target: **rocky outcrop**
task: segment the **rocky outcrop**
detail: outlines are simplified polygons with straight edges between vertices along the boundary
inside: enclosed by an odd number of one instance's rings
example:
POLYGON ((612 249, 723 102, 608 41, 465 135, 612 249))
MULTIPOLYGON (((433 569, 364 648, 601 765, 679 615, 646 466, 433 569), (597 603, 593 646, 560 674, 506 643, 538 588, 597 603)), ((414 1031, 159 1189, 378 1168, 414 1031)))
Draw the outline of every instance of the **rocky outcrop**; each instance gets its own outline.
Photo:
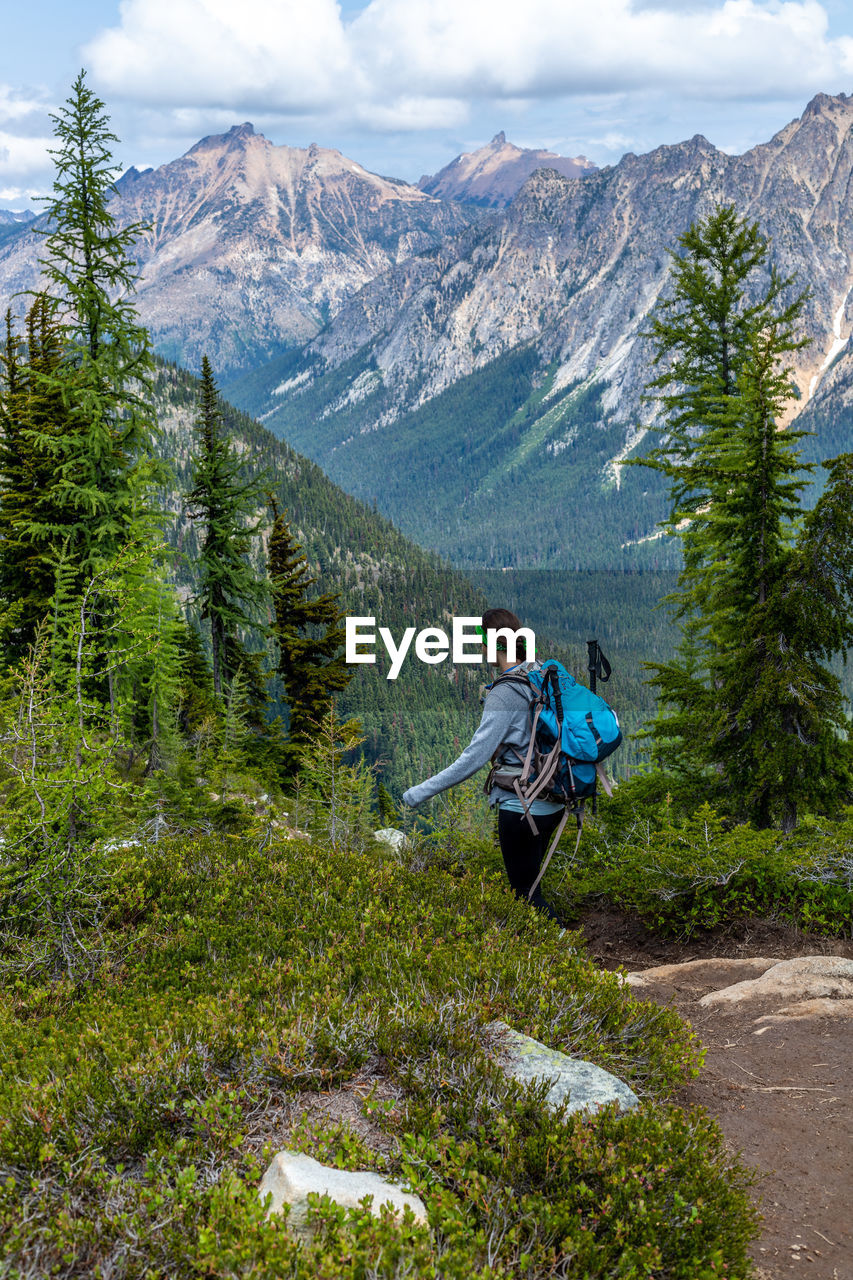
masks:
POLYGON ((834 955, 814 955, 783 960, 763 958, 711 958, 655 967, 625 974, 621 980, 632 989, 659 998, 662 993, 692 993, 699 1009, 722 1014, 747 1013, 758 1023, 770 1023, 791 1018, 853 1017, 853 959, 834 955))
POLYGON ((264 1175, 259 1188, 259 1196, 262 1201, 271 1196, 267 1216, 280 1212, 285 1205, 289 1205, 288 1226, 298 1234, 308 1234, 308 1198, 310 1194, 327 1195, 336 1203, 346 1208, 360 1208, 365 1197, 372 1197, 369 1210, 375 1218, 380 1216, 382 1207, 387 1205, 400 1214, 409 1209, 418 1223, 427 1223, 426 1209, 421 1199, 375 1173, 367 1171, 350 1172, 323 1165, 305 1154, 284 1150, 275 1155, 264 1175))
POLYGON ((505 134, 502 130, 486 145, 472 152, 459 155, 436 174, 422 176, 417 185, 426 193, 442 198, 485 207, 500 207, 508 205, 532 173, 541 168, 550 168, 569 178, 576 178, 594 172, 597 166, 582 155, 571 159, 547 150, 521 148, 507 141, 505 134))
POLYGON ((786 1009, 797 1008, 792 1002, 820 1000, 845 1001, 853 1008, 853 960, 835 956, 810 956, 781 961, 767 969, 758 977, 735 983, 708 993, 699 1000, 699 1005, 705 1008, 733 1008, 758 1000, 778 1002, 784 1000, 786 1009))
POLYGON ((454 249, 426 260, 410 260, 365 290, 318 341, 314 348, 334 365, 354 352, 353 332, 360 346, 371 329, 376 361, 386 380, 402 379, 403 368, 422 367, 423 377, 406 391, 407 400, 422 401, 521 342, 537 342, 545 361, 558 360, 559 368, 553 391, 575 379, 593 378, 609 382, 608 402, 630 421, 636 414, 648 367, 648 350, 638 335, 662 288, 668 271, 668 253, 684 230, 722 200, 758 220, 772 240, 776 265, 812 290, 804 324, 815 345, 797 356, 797 385, 803 402, 835 339, 835 321, 841 311, 839 340, 849 337, 853 308, 846 308, 853 278, 853 214, 845 195, 853 170, 853 96, 817 96, 800 119, 789 124, 769 142, 737 157, 719 151, 701 136, 639 156, 628 154, 617 164, 572 181, 551 168, 537 170, 498 220, 463 238, 454 249), (358 310, 372 322, 359 327, 358 310))

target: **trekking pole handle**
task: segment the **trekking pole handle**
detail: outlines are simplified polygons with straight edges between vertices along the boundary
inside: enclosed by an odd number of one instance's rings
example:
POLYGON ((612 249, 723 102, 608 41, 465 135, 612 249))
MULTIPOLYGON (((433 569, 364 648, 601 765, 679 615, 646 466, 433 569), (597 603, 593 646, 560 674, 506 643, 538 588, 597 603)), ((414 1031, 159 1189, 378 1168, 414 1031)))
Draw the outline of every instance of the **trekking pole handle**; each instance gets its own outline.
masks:
POLYGON ((591 691, 595 694, 599 664, 599 649, 597 639, 587 640, 588 654, 589 686, 591 691))
POLYGON ((551 679, 554 695, 555 707, 558 723, 561 729, 563 720, 563 711, 561 695, 559 684, 559 679, 555 668, 551 668, 551 679))

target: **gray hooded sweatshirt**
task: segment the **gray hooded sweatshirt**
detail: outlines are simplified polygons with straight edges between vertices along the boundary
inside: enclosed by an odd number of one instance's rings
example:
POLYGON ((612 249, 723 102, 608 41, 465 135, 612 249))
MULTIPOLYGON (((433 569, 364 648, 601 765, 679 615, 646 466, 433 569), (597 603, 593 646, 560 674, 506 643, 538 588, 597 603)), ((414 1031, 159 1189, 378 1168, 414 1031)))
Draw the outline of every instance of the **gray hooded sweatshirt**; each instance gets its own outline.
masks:
MULTIPOLYGON (((524 756, 529 744, 531 723, 530 704, 535 696, 532 689, 515 682, 501 682, 487 693, 480 724, 469 744, 456 760, 442 771, 406 791, 401 799, 410 806, 415 806, 471 777, 490 761, 493 754, 502 743, 512 746, 524 756)), ((490 807, 513 797, 515 792, 493 786, 489 796, 490 807)), ((541 663, 530 660, 512 668, 513 674, 539 669, 541 663)), ((514 752, 505 753, 508 764, 517 763, 514 752)))

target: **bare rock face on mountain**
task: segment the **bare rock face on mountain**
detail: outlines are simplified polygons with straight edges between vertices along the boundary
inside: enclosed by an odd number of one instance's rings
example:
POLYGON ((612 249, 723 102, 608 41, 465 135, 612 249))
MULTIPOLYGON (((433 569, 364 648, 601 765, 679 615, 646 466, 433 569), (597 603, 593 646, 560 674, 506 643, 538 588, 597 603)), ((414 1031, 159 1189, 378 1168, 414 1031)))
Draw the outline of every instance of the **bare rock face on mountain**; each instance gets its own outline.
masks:
MULTIPOLYGON (((664 494, 646 474, 617 465, 641 444, 656 408, 641 398, 651 372, 651 349, 643 336, 650 312, 667 284, 670 254, 684 230, 725 201, 758 223, 771 240, 773 265, 810 292, 802 326, 812 345, 793 355, 795 388, 786 419, 824 404, 823 439, 813 447, 824 458, 853 442, 853 421, 840 433, 822 394, 824 380, 839 381, 853 322, 853 212, 847 194, 853 171, 853 97, 820 95, 770 141, 738 157, 723 153, 701 136, 639 156, 628 153, 617 165, 571 179, 550 168, 536 170, 506 209, 494 209, 433 252, 411 257, 365 285, 286 369, 271 369, 265 392, 256 378, 250 407, 355 494, 370 497, 411 536, 462 563, 568 566, 582 564, 662 567, 667 550, 654 530, 664 511, 664 494), (430 476, 429 503, 411 478, 426 466, 430 476)), ((850 370, 843 383, 853 399, 850 370)))
POLYGON ((8 226, 25 225, 34 220, 35 215, 29 211, 13 211, 0 209, 0 226, 8 226))
MULTIPOLYGON (((246 123, 222 135, 205 138, 177 161, 141 173, 132 168, 120 181, 112 209, 121 225, 139 221, 150 226, 136 248, 141 271, 137 308, 159 351, 194 367, 206 351, 219 372, 255 364, 284 345, 310 339, 349 296, 377 274, 455 234, 472 216, 403 182, 376 176, 333 149, 275 146, 246 123)), ((20 236, 0 250, 0 299, 5 307, 14 291, 35 286, 43 243, 32 234, 20 236)))
POLYGON ((768 142, 740 156, 725 155, 701 136, 639 156, 628 154, 618 164, 573 181, 548 168, 534 173, 502 216, 472 229, 428 259, 414 258, 369 286, 345 308, 312 348, 335 365, 369 340, 384 381, 406 386, 404 403, 420 403, 522 342, 536 342, 544 362, 557 361, 553 393, 572 380, 595 378, 610 385, 605 404, 629 421, 638 419, 639 393, 647 377, 649 352, 639 335, 667 277, 669 252, 688 225, 725 200, 758 221, 772 240, 774 261, 783 273, 797 273, 798 285, 812 290, 804 324, 813 346, 796 356, 800 407, 816 389, 829 363, 850 335, 853 307, 847 308, 853 282, 853 212, 846 195, 853 170, 853 97, 818 95, 803 114, 768 142), (422 370, 417 384, 408 376, 412 366, 422 370))
POLYGON ((422 176, 417 185, 425 192, 446 199, 488 207, 499 207, 508 205, 532 173, 541 168, 550 168, 569 178, 581 177, 596 170, 595 164, 582 155, 571 159, 547 150, 521 148, 507 141, 504 133, 500 132, 487 145, 472 152, 461 154, 436 174, 422 176))

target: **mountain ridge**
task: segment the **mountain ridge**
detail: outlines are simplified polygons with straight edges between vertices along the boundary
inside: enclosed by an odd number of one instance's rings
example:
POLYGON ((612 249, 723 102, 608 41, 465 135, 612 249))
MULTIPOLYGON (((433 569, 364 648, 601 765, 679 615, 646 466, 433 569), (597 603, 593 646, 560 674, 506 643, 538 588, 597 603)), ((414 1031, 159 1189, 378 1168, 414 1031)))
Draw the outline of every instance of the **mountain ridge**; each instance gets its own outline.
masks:
MULTIPOLYGON (((245 394, 270 427, 290 437, 351 491, 370 495, 407 533, 460 563, 542 563, 542 546, 572 548, 592 534, 577 508, 603 506, 602 522, 615 528, 602 564, 637 563, 664 512, 664 498, 647 474, 619 469, 618 462, 637 452, 656 410, 640 399, 653 355, 643 332, 647 317, 666 284, 669 255, 688 226, 723 201, 758 221, 771 240, 773 264, 811 287, 802 327, 813 346, 795 357, 791 417, 807 406, 853 326, 853 215, 847 194, 853 181, 853 97, 820 95, 771 139, 738 157, 721 152, 700 134, 573 180, 539 168, 510 203, 426 255, 415 255, 364 286, 290 365, 288 387, 257 377, 245 394), (509 539, 500 531, 508 511, 496 505, 490 475, 515 477, 514 517, 530 527, 526 542, 509 539), (501 371, 526 349, 536 356, 520 383, 509 389, 501 371), (428 467, 433 503, 421 504, 412 475, 428 467), (555 510, 550 524, 541 524, 538 490, 545 486, 555 510), (489 396, 507 396, 505 416, 480 411, 489 396), (562 483, 553 483, 542 469, 560 458, 562 483), (480 399, 464 398, 476 382, 480 399)), ((605 555, 600 537, 591 551, 605 555)))
MULTIPOLYGON (((307 148, 277 147, 246 122, 218 135, 207 135, 176 160, 152 170, 129 169, 119 180, 111 209, 119 225, 142 223, 148 227, 136 244, 140 275, 136 298, 137 309, 160 354, 196 368, 207 353, 220 373, 258 363, 286 347, 309 340, 352 293, 377 274, 413 253, 431 248, 470 223, 475 215, 400 180, 379 177, 335 150, 312 145, 307 148)), ((26 230, 0 246, 0 298, 37 287, 43 242, 26 230)))

